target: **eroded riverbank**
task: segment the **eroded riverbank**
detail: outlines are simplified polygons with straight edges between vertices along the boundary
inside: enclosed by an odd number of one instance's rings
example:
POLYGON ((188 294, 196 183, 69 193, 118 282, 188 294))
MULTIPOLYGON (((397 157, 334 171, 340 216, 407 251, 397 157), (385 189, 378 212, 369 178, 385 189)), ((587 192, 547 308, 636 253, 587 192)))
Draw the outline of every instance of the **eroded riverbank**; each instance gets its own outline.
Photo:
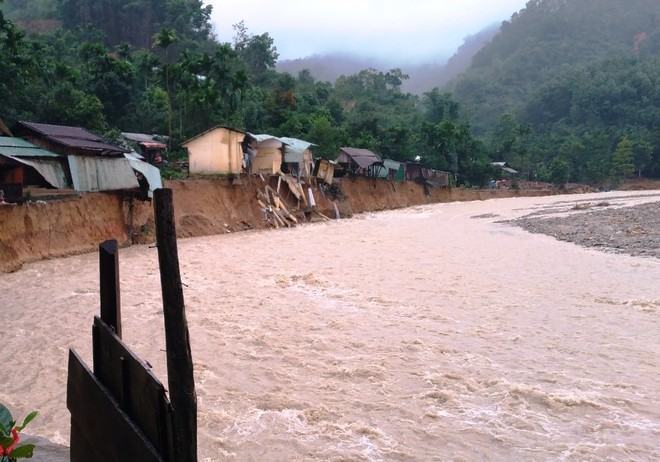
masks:
MULTIPOLYGON (((620 206, 658 200, 613 193, 583 196, 503 199, 493 201, 426 205, 275 232, 259 231, 182 240, 179 244, 198 390, 201 460, 366 460, 426 461, 431 460, 658 460, 660 432, 659 298, 660 260, 598 252, 498 222, 580 201, 611 201, 622 195, 620 206)), ((2 362, 7 379, 0 390, 0 399, 21 414, 36 407, 42 413, 31 430, 58 443, 67 443, 69 420, 65 405, 66 351, 73 346, 90 362, 92 316, 98 312, 97 255, 89 254, 29 264, 17 273, 0 275, 0 323, 9 335, 3 334, 2 362)), ((165 381, 164 345, 156 251, 144 245, 121 250, 121 272, 124 337, 165 381)))

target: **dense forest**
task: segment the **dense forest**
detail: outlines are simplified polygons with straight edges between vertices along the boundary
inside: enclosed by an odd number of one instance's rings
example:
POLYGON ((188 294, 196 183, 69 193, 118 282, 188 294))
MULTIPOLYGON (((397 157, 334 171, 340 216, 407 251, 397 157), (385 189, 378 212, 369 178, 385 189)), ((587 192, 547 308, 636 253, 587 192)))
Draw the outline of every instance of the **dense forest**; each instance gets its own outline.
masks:
POLYGON ((632 173, 660 176, 660 1, 651 0, 531 0, 527 7, 503 24, 499 34, 476 55, 469 70, 450 85, 453 95, 466 111, 476 134, 488 138, 493 155, 507 160, 528 174, 587 182, 599 182, 610 176, 626 176, 632 173), (631 154, 623 164, 614 157, 622 144, 631 147, 631 154))
POLYGON ((227 124, 252 131, 304 138, 320 145, 319 154, 334 156, 342 144, 372 149, 386 157, 404 160, 420 156, 430 166, 455 172, 460 183, 482 185, 492 176, 490 161, 506 160, 526 178, 552 181, 559 184, 571 181, 608 185, 632 174, 660 175, 660 25, 657 0, 535 0, 503 26, 492 42, 477 53, 469 70, 450 84, 455 96, 437 88, 418 96, 401 90, 407 76, 400 70, 380 71, 369 69, 340 77, 333 83, 318 81, 305 69, 294 75, 276 71, 278 51, 270 34, 252 34, 243 23, 235 25, 233 44, 216 42, 210 22, 211 8, 196 0, 0 0, 0 71, 0 117, 7 121, 26 120, 86 126, 112 139, 119 130, 170 134, 174 151, 181 141, 216 124, 227 124))

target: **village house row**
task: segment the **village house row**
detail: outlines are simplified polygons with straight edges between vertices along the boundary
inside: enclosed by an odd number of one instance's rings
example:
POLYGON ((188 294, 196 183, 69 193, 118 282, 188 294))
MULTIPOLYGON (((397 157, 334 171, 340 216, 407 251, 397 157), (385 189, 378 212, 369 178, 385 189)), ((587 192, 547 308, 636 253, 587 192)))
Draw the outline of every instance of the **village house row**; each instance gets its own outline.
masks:
MULTIPOLYGON (((10 129, 0 120, 0 202, 6 203, 40 199, 45 200, 73 193, 108 191, 129 191, 145 199, 152 196, 154 190, 162 187, 160 166, 169 165, 167 153, 168 140, 167 136, 122 132, 120 142, 111 144, 84 128, 19 121, 10 129)), ((243 175, 284 175, 289 183, 296 183, 300 186, 321 183, 332 185, 336 178, 346 176, 364 176, 394 181, 415 181, 424 183, 428 187, 450 187, 450 174, 425 167, 418 161, 401 162, 382 158, 371 150, 347 147, 341 148, 335 160, 314 155, 315 144, 294 138, 248 133, 228 126, 216 126, 186 141, 182 145, 188 152, 188 161, 183 163, 191 177, 221 175, 239 178, 243 175)))

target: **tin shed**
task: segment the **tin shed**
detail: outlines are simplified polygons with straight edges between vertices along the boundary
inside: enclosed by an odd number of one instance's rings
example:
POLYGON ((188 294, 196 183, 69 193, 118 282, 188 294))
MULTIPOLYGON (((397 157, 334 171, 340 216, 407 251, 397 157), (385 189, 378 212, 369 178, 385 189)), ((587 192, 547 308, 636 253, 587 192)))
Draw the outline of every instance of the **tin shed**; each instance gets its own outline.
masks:
POLYGON ((341 150, 336 162, 343 165, 344 169, 354 174, 374 177, 378 176, 380 171, 383 167, 382 159, 376 154, 369 150, 356 148, 343 147, 339 149, 341 150))

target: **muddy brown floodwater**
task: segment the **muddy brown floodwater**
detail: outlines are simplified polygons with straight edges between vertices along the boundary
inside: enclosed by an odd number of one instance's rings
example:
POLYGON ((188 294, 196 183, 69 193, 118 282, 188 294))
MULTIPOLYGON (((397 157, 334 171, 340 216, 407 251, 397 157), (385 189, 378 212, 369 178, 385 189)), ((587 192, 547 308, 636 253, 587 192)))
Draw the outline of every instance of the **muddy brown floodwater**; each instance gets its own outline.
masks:
MULTIPOLYGON (((576 196, 443 204, 360 216, 354 219, 275 232, 257 232, 181 240, 180 250, 199 401, 200 460, 275 461, 586 460, 660 460, 660 260, 599 252, 497 222, 554 207, 576 196)), ((17 273, 0 275, 0 324, 2 331, 0 399, 20 415, 34 408, 42 411, 31 432, 61 445, 68 442, 68 413, 65 406, 67 348, 74 347, 91 363, 91 322, 98 309, 98 256, 90 254, 28 265, 17 273)), ((156 250, 145 246, 121 250, 121 279, 125 339, 166 382, 163 327, 156 250)), ((660 196, 630 197, 616 192, 618 206, 660 200, 660 196)), ((608 200, 615 193, 583 196, 579 199, 608 200)))

